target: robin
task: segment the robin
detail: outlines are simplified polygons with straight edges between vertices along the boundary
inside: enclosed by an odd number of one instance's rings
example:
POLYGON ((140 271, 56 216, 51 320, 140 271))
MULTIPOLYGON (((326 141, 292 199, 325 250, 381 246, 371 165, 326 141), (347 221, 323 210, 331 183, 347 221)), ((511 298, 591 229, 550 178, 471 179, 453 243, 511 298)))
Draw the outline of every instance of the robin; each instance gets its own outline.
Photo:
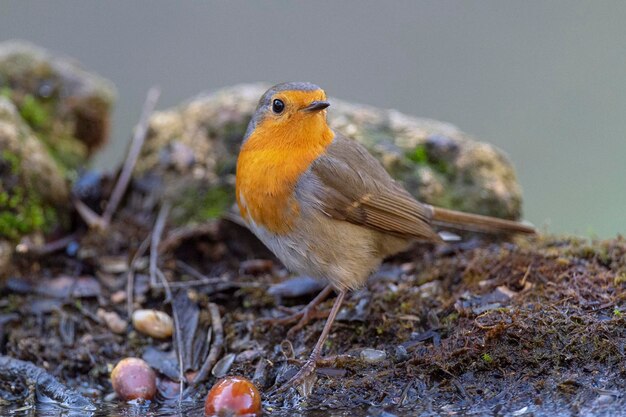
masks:
POLYGON ((314 314, 314 307, 334 290, 337 295, 321 334, 304 366, 282 388, 302 385, 313 373, 332 325, 347 293, 364 285, 368 277, 386 257, 404 250, 414 240, 440 243, 442 239, 433 226, 443 224, 495 233, 535 233, 534 228, 517 222, 448 210, 420 203, 389 175, 381 164, 360 144, 343 136, 329 127, 326 120, 326 110, 329 106, 324 90, 314 84, 303 82, 292 82, 275 85, 262 96, 246 131, 238 158, 236 176, 236 198, 242 216, 254 234, 293 272, 327 281, 329 285, 298 315, 290 316, 287 321, 301 319, 294 328, 301 328, 314 314))

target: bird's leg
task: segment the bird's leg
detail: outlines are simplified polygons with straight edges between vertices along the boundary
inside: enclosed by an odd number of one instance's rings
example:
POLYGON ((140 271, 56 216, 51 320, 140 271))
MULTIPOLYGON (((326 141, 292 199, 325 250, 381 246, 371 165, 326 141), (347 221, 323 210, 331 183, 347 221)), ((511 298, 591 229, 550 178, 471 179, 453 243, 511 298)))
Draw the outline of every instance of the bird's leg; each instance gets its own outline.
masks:
POLYGON ((327 339, 334 321, 340 309, 346 294, 346 289, 339 291, 321 334, 308 359, 296 374, 288 381, 279 388, 276 392, 283 392, 292 386, 297 387, 305 383, 308 378, 315 370, 317 363, 321 356, 322 350, 326 340, 327 339))
POLYGON ((313 319, 327 317, 329 313, 324 311, 317 311, 317 306, 327 298, 332 293, 333 289, 332 285, 327 285, 314 299, 301 310, 286 317, 275 319, 263 319, 262 321, 270 323, 274 325, 286 325, 297 321, 297 323, 288 330, 288 337, 290 337, 297 331, 301 329, 313 319))

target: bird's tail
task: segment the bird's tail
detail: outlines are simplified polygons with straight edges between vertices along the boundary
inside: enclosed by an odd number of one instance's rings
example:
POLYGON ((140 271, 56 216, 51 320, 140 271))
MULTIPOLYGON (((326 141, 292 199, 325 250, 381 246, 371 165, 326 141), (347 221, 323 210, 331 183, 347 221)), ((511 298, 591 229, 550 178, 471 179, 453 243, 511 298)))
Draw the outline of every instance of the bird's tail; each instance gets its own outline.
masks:
POLYGON ((431 206, 432 214, 432 220, 433 224, 460 230, 500 234, 514 233, 535 234, 536 230, 532 224, 502 219, 488 216, 473 214, 431 206))

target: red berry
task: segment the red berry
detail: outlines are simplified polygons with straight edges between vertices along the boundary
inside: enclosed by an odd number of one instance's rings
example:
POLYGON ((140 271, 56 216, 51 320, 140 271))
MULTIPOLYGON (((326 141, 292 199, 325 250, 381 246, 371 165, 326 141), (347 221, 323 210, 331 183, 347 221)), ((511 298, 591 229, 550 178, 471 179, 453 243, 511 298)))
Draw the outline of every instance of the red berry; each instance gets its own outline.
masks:
POLYGON ((233 377, 227 377, 219 381, 212 387, 207 396, 205 403, 205 416, 211 416, 229 415, 240 416, 257 416, 261 414, 261 396, 259 392, 252 382, 245 378, 232 376, 233 377))
POLYGON ((116 365, 111 374, 111 380, 113 387, 119 398, 125 401, 137 399, 151 400, 156 393, 156 374, 144 360, 137 358, 125 358, 116 365))

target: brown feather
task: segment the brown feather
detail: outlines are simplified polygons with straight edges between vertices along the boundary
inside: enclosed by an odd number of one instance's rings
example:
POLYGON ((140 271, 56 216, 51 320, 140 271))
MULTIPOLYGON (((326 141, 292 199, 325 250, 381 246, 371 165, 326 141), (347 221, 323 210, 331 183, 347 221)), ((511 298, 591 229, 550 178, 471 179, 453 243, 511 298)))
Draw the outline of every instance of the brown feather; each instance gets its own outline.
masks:
POLYGON ((431 209, 415 200, 412 196, 390 177, 382 165, 357 142, 346 138, 337 133, 335 137, 324 153, 313 162, 309 171, 301 183, 307 181, 314 185, 313 191, 321 210, 331 217, 380 231, 394 236, 439 242, 441 239, 430 224, 431 209))

